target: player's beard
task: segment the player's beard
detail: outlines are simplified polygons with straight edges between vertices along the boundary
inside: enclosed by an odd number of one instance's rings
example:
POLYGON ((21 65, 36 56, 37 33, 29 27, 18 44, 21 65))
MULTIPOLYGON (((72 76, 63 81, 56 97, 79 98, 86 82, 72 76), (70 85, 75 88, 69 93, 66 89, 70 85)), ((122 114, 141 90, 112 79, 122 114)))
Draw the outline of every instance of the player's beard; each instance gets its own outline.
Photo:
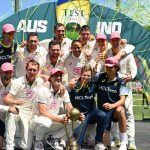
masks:
POLYGON ((12 76, 11 75, 7 76, 9 75, 5 76, 3 76, 1 77, 2 81, 6 82, 10 80, 11 80, 12 76))

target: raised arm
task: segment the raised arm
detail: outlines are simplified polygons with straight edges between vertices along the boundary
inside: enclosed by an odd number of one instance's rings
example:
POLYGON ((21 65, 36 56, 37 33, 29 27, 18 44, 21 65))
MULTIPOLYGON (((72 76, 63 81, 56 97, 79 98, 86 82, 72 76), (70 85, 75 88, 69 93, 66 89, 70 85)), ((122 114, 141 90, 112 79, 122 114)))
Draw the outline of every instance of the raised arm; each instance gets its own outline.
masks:
POLYGON ((118 53, 117 54, 115 57, 119 60, 123 59, 125 57, 131 53, 132 53, 135 48, 135 46, 129 44, 125 45, 125 46, 122 51, 121 51, 118 53))

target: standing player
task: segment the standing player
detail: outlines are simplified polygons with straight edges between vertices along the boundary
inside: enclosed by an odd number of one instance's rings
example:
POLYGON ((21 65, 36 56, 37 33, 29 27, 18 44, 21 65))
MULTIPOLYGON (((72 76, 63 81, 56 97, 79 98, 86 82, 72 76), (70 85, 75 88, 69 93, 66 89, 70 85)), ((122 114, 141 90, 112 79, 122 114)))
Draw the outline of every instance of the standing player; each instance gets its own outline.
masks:
POLYGON ((82 45, 80 41, 81 40, 74 40, 71 45, 71 52, 70 52, 68 57, 65 59, 64 63, 64 67, 66 68, 68 75, 68 81, 69 81, 73 78, 79 77, 81 72, 81 68, 85 65, 85 61, 84 57, 85 58, 83 53, 82 52, 82 45))
MULTIPOLYGON (((136 150, 135 141, 135 127, 133 111, 133 104, 132 87, 130 81, 132 81, 135 77, 137 73, 137 68, 133 54, 128 54, 124 59, 120 60, 120 63, 119 76, 123 78, 123 79, 127 84, 128 90, 129 88, 129 93, 127 97, 125 103, 125 107, 127 120, 127 124, 128 142, 128 149, 131 149, 136 150)), ((121 37, 119 33, 117 32, 113 32, 110 37, 110 40, 112 47, 108 52, 108 57, 110 56, 114 56, 123 51, 125 50, 121 47, 121 37)))
POLYGON ((60 55, 61 55, 61 48, 60 43, 56 42, 58 41, 53 40, 49 42, 49 46, 48 53, 44 58, 43 56, 42 66, 43 66, 40 70, 40 76, 45 80, 43 81, 48 81, 49 77, 49 75, 52 69, 54 68, 58 68, 63 69, 64 60, 62 59, 60 55))
POLYGON ((0 66, 4 63, 6 62, 13 63, 13 60, 15 52, 17 47, 17 43, 14 42, 15 29, 13 25, 11 24, 4 24, 2 28, 2 38, 0 40, 0 66))
POLYGON ((94 59, 96 63, 96 64, 95 68, 97 72, 104 72, 104 68, 105 68, 104 66, 106 58, 107 50, 112 46, 108 43, 106 35, 102 33, 100 33, 96 35, 96 43, 93 50, 90 52, 92 59, 94 59))
POLYGON ((61 55, 64 59, 68 56, 70 48, 71 48, 71 42, 72 42, 69 38, 65 37, 65 28, 64 24, 60 23, 57 23, 54 27, 54 34, 55 34, 53 38, 49 39, 47 39, 40 41, 40 45, 44 47, 44 48, 48 50, 49 48, 49 42, 53 40, 57 41, 61 46, 61 55))
POLYGON ((80 30, 79 33, 80 36, 78 40, 81 42, 82 46, 82 51, 83 53, 90 52, 92 51, 95 44, 95 40, 90 40, 91 32, 90 31, 90 27, 87 25, 83 25, 80 30))
POLYGON ((27 39, 27 46, 22 47, 18 47, 15 55, 16 62, 15 65, 15 77, 17 77, 17 78, 22 76, 25 75, 26 71, 25 73, 25 69, 27 62, 31 59, 33 59, 37 61, 42 64, 42 62, 40 61, 42 57, 46 56, 47 52, 45 48, 41 46, 39 46, 39 41, 38 34, 36 33, 29 33, 27 39))

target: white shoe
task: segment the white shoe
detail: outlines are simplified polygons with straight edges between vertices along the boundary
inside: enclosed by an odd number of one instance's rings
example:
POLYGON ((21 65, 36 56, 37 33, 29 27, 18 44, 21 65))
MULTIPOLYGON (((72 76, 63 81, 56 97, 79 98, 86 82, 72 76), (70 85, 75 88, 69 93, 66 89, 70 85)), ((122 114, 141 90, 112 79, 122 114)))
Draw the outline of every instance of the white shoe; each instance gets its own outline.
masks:
POLYGON ((108 148, 106 147, 105 147, 103 143, 97 143, 94 148, 94 150, 106 150, 108 148))
POLYGON ((125 143, 121 143, 121 144, 118 150, 127 150, 127 145, 125 143))
POLYGON ((128 150, 137 150, 136 146, 134 141, 129 141, 128 146, 128 150))
POLYGON ((58 150, 63 150, 66 146, 66 144, 64 140, 63 139, 55 138, 51 135, 46 139, 46 141, 47 145, 52 148, 58 150))
POLYGON ((59 141, 59 145, 64 148, 66 147, 66 141, 65 140, 61 138, 59 141))
POLYGON ((44 145, 42 140, 38 140, 34 142, 34 150, 44 150, 44 145))
POLYGON ((110 144, 109 143, 110 147, 119 147, 120 145, 120 140, 116 140, 114 141, 112 140, 110 144))
POLYGON ((60 143, 55 142, 54 145, 55 149, 58 150, 63 150, 63 147, 58 144, 60 143))

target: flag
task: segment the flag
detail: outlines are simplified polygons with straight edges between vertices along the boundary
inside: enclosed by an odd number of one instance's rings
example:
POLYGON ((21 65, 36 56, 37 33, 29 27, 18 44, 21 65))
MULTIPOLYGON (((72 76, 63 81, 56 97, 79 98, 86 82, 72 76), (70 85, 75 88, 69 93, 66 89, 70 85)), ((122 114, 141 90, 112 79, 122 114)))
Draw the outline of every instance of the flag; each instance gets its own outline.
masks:
POLYGON ((71 1, 69 0, 58 0, 57 5, 61 5, 61 4, 71 1))

